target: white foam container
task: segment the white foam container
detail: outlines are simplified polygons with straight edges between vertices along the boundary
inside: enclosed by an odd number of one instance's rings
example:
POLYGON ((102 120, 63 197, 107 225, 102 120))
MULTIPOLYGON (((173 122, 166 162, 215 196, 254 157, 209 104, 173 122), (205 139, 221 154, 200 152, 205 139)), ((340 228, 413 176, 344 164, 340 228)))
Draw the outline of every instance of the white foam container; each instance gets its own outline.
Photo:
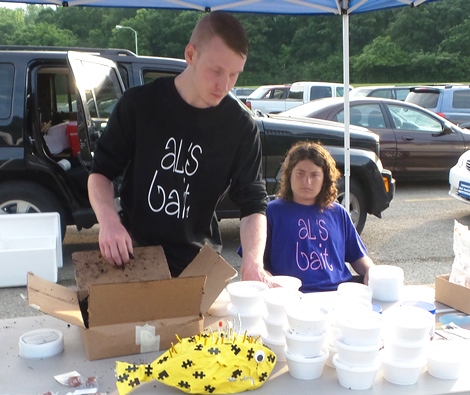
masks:
POLYGON ((387 265, 377 265, 369 268, 369 279, 368 286, 372 289, 373 299, 386 302, 396 302, 400 300, 404 285, 404 273, 403 269, 397 266, 387 265))
POLYGON ((470 346, 467 342, 469 340, 448 340, 444 341, 431 341, 427 357, 427 370, 430 375, 441 379, 454 380, 459 378, 461 374, 463 374, 465 367, 470 362, 470 355, 469 357, 470 346))
POLYGON ((343 342, 342 338, 337 338, 335 344, 340 364, 341 363, 349 366, 356 367, 369 367, 375 364, 377 360, 380 344, 377 344, 369 346, 352 346, 347 344, 343 342))
POLYGON ((297 334, 293 330, 286 326, 284 329, 284 333, 285 339, 287 345, 287 349, 291 355, 297 355, 308 358, 311 357, 315 357, 321 354, 324 347, 325 340, 327 336, 327 332, 326 331, 319 335, 315 336, 305 336, 297 334))
POLYGON ((302 295, 300 291, 293 290, 288 288, 280 287, 276 287, 274 288, 269 288, 262 292, 262 297, 266 307, 267 317, 270 321, 280 323, 278 324, 283 325, 287 320, 287 318, 284 307, 289 301, 293 301, 301 299, 302 295))
POLYGON ((422 341, 414 342, 402 341, 395 338, 385 339, 385 349, 389 354, 391 359, 398 362, 411 362, 421 360, 426 356, 429 343, 429 338, 422 341))
POLYGON ((329 355, 329 351, 325 348, 320 355, 313 357, 306 357, 298 355, 294 355, 290 354, 288 350, 285 351, 285 356, 290 375, 295 378, 305 380, 313 380, 318 378, 322 375, 326 361, 329 355))
POLYGON ((285 339, 283 331, 283 324, 282 322, 280 323, 272 320, 268 317, 263 315, 263 321, 266 329, 267 337, 274 340, 283 341, 285 342, 285 339))
POLYGON ((297 278, 292 276, 282 275, 278 275, 276 276, 272 276, 270 279, 273 283, 279 286, 295 291, 299 290, 299 289, 302 285, 302 284, 301 280, 297 278))
POLYGON ((426 359, 425 357, 420 360, 416 360, 407 362, 400 362, 393 360, 387 351, 383 349, 379 354, 381 361, 384 378, 392 384, 401 385, 412 385, 417 382, 426 364, 426 359))
POLYGON ((262 292, 268 289, 268 285, 260 281, 239 281, 230 283, 226 286, 226 290, 228 293, 234 310, 242 314, 250 314, 258 312, 262 308, 264 308, 264 304, 262 298, 262 292))
POLYGON ((254 311, 248 313, 242 312, 237 311, 233 304, 229 303, 226 308, 233 322, 234 327, 235 331, 239 331, 242 333, 246 331, 251 334, 261 333, 263 328, 262 314, 262 310, 254 311))
POLYGON ((42 328, 28 332, 22 335, 19 340, 19 356, 28 359, 43 359, 58 355, 64 350, 64 341, 62 333, 55 329, 42 328))
POLYGON ((328 315, 328 311, 320 304, 314 301, 307 299, 301 299, 294 302, 290 302, 285 305, 285 310, 288 323, 293 332, 303 336, 317 336, 324 333, 328 315))
POLYGON ((429 340, 431 331, 434 325, 435 316, 426 310, 418 307, 408 306, 395 306, 390 309, 384 314, 387 325, 387 331, 389 335, 399 341, 412 343, 423 342, 429 340))
POLYGON ((343 343, 353 346, 373 346, 378 345, 383 325, 383 320, 381 315, 371 311, 359 311, 355 312, 345 313, 338 317, 338 327, 341 330, 343 343))
POLYGON ((364 367, 357 367, 344 364, 339 361, 339 355, 335 354, 332 361, 336 369, 337 377, 340 384, 344 387, 353 390, 365 390, 372 387, 377 373, 380 367, 380 362, 376 361, 373 365, 364 367))
POLYGON ((0 215, 0 287, 27 286, 27 273, 31 272, 40 277, 53 282, 58 282, 58 268, 63 266, 62 244, 60 218, 58 212, 46 213, 0 215))

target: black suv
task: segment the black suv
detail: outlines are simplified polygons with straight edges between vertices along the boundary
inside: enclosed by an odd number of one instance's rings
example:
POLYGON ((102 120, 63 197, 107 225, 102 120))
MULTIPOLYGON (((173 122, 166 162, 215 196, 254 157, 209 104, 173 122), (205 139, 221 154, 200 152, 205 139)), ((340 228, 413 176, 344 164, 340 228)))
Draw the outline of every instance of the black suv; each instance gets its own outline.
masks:
MULTIPOLYGON (((92 227, 97 221, 88 199, 87 186, 88 172, 92 159, 94 145, 106 126, 107 120, 123 90, 128 87, 144 84, 162 76, 179 74, 186 66, 183 60, 166 58, 137 56, 127 50, 105 50, 76 48, 72 51, 62 48, 0 47, 0 167, 0 213, 38 212, 55 211, 60 213, 63 235, 67 225, 76 225, 78 229, 92 227)), ((362 231, 368 213, 379 216, 389 205, 394 193, 394 181, 389 171, 383 169, 379 157, 379 138, 365 129, 351 127, 351 160, 350 211, 357 229, 362 231)), ((254 115, 261 132, 263 148, 263 170, 269 194, 275 193, 280 174, 280 166, 286 152, 293 142, 308 139, 322 142, 332 153, 340 170, 344 172, 344 126, 338 123, 308 120, 278 119, 254 115)), ((221 201, 217 209, 218 219, 238 217, 239 212, 228 198, 221 201)), ((245 111, 249 110, 240 102, 245 111)), ((119 183, 117 179, 116 197, 119 183)))

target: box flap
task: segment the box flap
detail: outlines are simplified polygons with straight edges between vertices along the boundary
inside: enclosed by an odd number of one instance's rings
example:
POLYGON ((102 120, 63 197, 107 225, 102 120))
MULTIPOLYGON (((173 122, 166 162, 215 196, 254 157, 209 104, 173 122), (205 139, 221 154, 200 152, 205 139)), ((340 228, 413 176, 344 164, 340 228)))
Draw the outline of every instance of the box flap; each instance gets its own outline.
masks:
POLYGON ((36 307, 42 312, 77 326, 84 327, 84 324, 76 292, 75 290, 62 286, 41 278, 31 273, 28 273, 27 281, 28 301, 31 306, 36 307))
POLYGON ((97 284, 89 287, 89 327, 91 328, 103 325, 138 322, 142 322, 160 319, 190 316, 199 316, 202 297, 206 280, 205 276, 186 278, 176 278, 168 280, 150 281, 137 283, 105 284, 97 284))
POLYGON ((206 244, 201 249, 199 253, 186 269, 180 274, 179 278, 205 275, 207 278, 204 294, 201 306, 201 313, 206 314, 209 308, 213 303, 231 279, 237 275, 237 271, 221 256, 208 245, 206 244))
POLYGON ((470 288, 465 287, 463 286, 449 281, 449 275, 441 275, 435 277, 435 299, 440 302, 455 309, 463 312, 470 315, 470 288))
POLYGON ((95 284, 100 284, 119 283, 148 281, 170 279, 171 276, 162 246, 154 246, 150 247, 138 247, 134 249, 134 253, 135 259, 131 260, 129 265, 126 265, 123 271, 112 266, 104 259, 99 251, 81 251, 72 253, 72 257, 75 269, 75 276, 77 285, 79 291, 87 291, 89 286, 95 284))

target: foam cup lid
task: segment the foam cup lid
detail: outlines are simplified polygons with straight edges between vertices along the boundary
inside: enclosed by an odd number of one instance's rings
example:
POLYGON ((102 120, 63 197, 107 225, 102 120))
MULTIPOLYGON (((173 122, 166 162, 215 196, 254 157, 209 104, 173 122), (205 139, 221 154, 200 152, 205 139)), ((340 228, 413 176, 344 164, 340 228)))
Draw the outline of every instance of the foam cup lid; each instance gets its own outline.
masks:
POLYGON ((62 333, 54 329, 44 328, 27 332, 20 336, 19 343, 19 355, 24 358, 35 359, 39 359, 51 357, 57 355, 63 351, 64 347, 64 342, 62 333))

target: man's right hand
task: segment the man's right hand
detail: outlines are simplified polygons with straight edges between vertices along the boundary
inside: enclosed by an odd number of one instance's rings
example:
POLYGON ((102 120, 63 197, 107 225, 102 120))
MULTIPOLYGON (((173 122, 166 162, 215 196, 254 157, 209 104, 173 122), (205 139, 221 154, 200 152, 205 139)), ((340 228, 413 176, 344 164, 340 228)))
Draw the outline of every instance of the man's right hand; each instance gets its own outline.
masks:
POLYGON ((97 173, 93 173, 89 175, 88 183, 88 187, 90 202, 97 217, 100 228, 99 233, 99 244, 101 253, 106 260, 113 266, 123 269, 125 264, 129 263, 130 259, 133 254, 132 240, 129 234, 121 222, 121 219, 114 204, 114 190, 112 182, 103 175, 97 173))
POLYGON ((123 269, 126 264, 128 264, 133 256, 133 250, 132 239, 127 231, 120 221, 113 220, 104 223, 100 223, 99 240, 100 251, 103 256, 112 266, 123 269))

